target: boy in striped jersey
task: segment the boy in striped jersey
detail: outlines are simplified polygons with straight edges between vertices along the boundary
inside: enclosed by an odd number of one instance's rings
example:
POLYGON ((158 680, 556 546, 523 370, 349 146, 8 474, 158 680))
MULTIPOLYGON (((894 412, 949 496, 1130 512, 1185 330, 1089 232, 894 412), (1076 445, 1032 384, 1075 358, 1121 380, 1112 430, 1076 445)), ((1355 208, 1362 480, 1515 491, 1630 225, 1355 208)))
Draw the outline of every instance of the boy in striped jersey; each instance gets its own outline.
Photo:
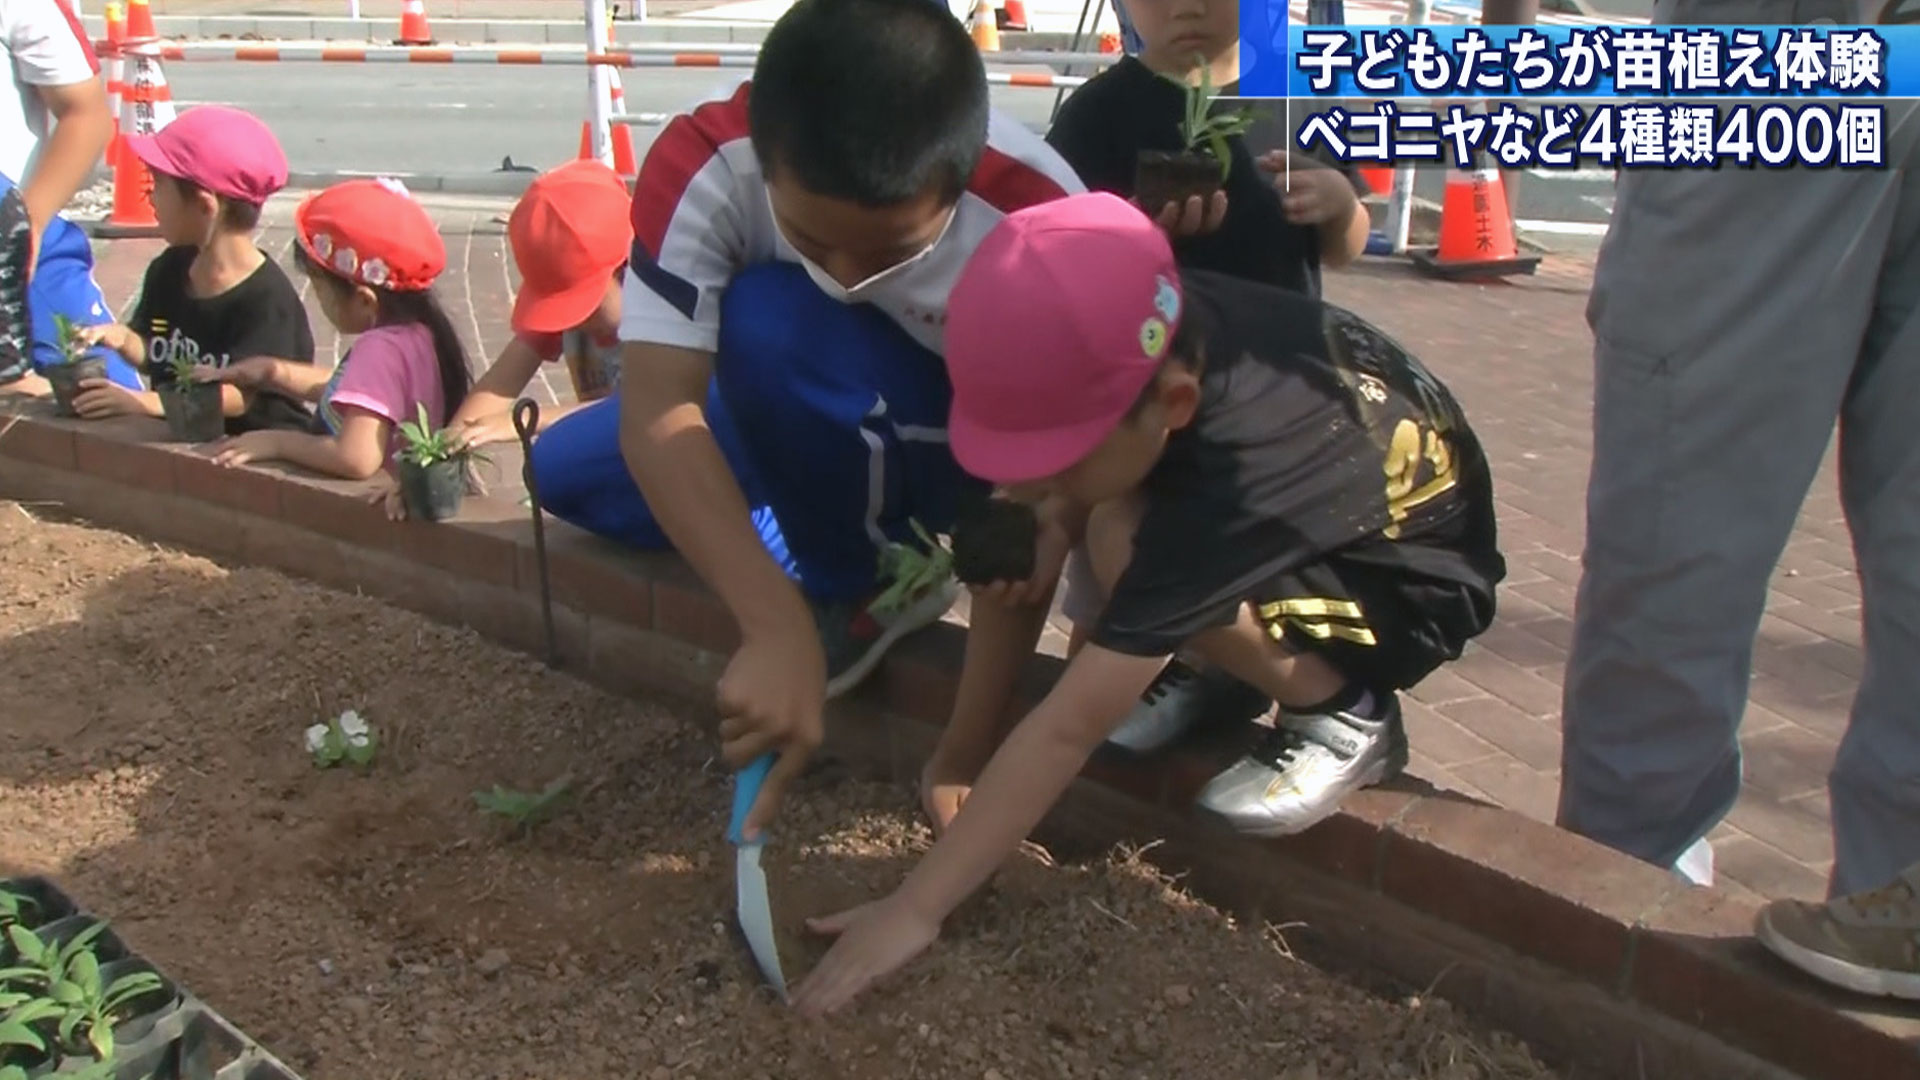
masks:
POLYGON ((1036 134, 990 107, 982 58, 961 24, 926 0, 799 0, 768 34, 750 80, 670 121, 647 152, 631 208, 634 238, 621 300, 622 384, 617 394, 568 416, 540 437, 535 468, 551 475, 631 473, 599 491, 592 506, 553 509, 634 543, 658 534, 680 552, 729 608, 741 640, 717 687, 724 755, 737 766, 771 750, 781 755, 747 824, 755 835, 822 736, 823 701, 864 679, 893 640, 939 619, 955 597, 949 581, 888 610, 874 610, 883 545, 912 539, 914 521, 935 532, 949 527, 958 500, 985 486, 964 477, 945 442, 950 389, 941 356, 947 293, 976 244, 1009 212, 1083 189, 1071 170, 1036 134))

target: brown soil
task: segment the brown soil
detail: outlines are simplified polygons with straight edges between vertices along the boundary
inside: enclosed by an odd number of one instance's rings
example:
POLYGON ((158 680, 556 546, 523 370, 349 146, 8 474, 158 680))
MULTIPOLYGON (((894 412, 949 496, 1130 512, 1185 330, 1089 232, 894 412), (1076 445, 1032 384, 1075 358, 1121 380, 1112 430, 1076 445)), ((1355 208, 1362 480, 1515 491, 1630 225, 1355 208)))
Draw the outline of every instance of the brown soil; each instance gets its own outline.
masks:
MULTIPOLYGON (((0 502, 0 652, 12 701, 0 737, 0 875, 48 871, 127 940, 312 1080, 658 1077, 772 1078, 1045 1077, 1516 1078, 1551 1077, 1508 1037, 1475 1033, 1441 1002, 1379 999, 1290 958, 1277 932, 1244 927, 1176 891, 1136 859, 1057 869, 1022 860, 952 922, 933 953, 836 1022, 806 1024, 768 998, 730 924, 733 858, 723 839, 728 781, 710 762, 712 738, 661 708, 610 697, 534 661, 374 601, 247 568, 231 570, 111 532, 46 521, 0 502), (384 742, 369 773, 315 769, 301 742, 305 727, 355 707, 384 742), (576 797, 530 836, 514 837, 478 812, 471 794, 496 783, 533 791, 570 774, 576 797)), ((800 919, 882 893, 929 842, 905 790, 815 775, 791 805, 766 856, 790 974, 806 970, 822 947, 800 936, 800 919)))

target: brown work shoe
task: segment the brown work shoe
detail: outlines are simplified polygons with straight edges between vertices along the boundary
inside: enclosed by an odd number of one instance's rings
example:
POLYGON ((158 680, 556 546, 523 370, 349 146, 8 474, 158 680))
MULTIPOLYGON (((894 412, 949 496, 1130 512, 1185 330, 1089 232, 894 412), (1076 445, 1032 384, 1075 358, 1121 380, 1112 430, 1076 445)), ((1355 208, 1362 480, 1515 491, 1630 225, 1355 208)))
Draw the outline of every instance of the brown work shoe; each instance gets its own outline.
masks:
POLYGON ((1920 864, 1914 865, 1887 887, 1842 897, 1823 904, 1784 900, 1768 903, 1756 919, 1756 936, 1768 949, 1787 962, 1822 981, 1863 994, 1920 1000, 1920 864))

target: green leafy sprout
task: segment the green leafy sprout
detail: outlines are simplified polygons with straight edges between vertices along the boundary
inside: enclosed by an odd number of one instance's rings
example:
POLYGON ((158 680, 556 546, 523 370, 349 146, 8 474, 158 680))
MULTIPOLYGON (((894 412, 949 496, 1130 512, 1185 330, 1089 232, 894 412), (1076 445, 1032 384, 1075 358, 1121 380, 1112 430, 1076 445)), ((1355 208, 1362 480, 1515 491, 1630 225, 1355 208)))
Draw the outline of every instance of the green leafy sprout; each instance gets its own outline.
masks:
POLYGON ((0 888, 0 931, 12 926, 24 924, 29 917, 39 912, 39 904, 32 896, 0 888))
MULTIPOLYGON (((112 1030, 127 1004, 165 985, 159 975, 150 971, 132 972, 106 983, 94 945, 107 926, 98 922, 58 947, 17 923, 6 928, 7 938, 20 962, 0 971, 0 1060, 21 1049, 35 1055, 62 1055, 61 1077, 101 1080, 111 1076, 116 1050, 112 1030), (92 1064, 75 1070, 66 1062, 83 1053, 92 1055, 92 1064), (50 1024, 55 1035, 51 1044, 43 1033, 50 1024)), ((0 1065, 0 1080, 25 1080, 25 1065, 0 1065)))
POLYGON ((421 467, 468 456, 468 451, 457 449, 447 428, 434 429, 424 403, 417 403, 417 419, 401 423, 400 430, 405 446, 402 452, 403 459, 421 467))
POLYGON ((346 710, 333 720, 312 726, 306 730, 306 744, 317 768, 326 769, 345 763, 364 769, 372 763, 378 751, 378 736, 356 710, 346 710))
POLYGON ((199 365, 197 355, 176 353, 170 356, 167 363, 172 376, 172 381, 169 386, 174 392, 182 394, 190 392, 198 383, 193 374, 199 365))
POLYGON ((921 544, 891 543, 883 550, 880 557, 880 575, 891 583, 869 606, 870 610, 882 614, 895 613, 951 576, 953 560, 950 550, 915 520, 910 523, 921 544))
POLYGON ((564 776, 554 781, 538 792, 525 792, 509 789, 497 783, 491 791, 477 791, 473 796, 481 811, 507 820, 523 833, 547 818, 557 809, 569 792, 571 778, 564 776))
POLYGON ((1229 139, 1246 132, 1257 119, 1253 110, 1244 107, 1216 110, 1212 108, 1216 95, 1207 63, 1203 57, 1195 56, 1200 75, 1198 86, 1169 77, 1185 94, 1185 113, 1181 125, 1181 133, 1189 151, 1213 158, 1220 168, 1223 184, 1230 174, 1232 158, 1229 139))
POLYGON ((54 317, 59 348, 63 364, 74 364, 86 358, 91 346, 79 337, 81 326, 61 314, 56 313, 54 317))

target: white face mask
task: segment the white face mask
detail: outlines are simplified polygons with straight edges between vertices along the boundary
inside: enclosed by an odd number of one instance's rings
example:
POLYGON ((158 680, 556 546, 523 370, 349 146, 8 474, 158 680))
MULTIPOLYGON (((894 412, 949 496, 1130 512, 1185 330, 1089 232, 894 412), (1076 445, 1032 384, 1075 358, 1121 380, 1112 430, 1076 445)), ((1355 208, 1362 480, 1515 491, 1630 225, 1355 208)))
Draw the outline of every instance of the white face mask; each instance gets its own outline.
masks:
POLYGON ((945 221, 933 241, 917 253, 851 286, 842 285, 825 269, 798 251, 780 228, 778 216, 774 214, 770 191, 768 195, 768 208, 777 232, 810 278, 825 295, 839 302, 855 302, 887 281, 897 278, 913 266, 924 260, 936 250, 952 226, 956 208, 950 208, 945 221))

